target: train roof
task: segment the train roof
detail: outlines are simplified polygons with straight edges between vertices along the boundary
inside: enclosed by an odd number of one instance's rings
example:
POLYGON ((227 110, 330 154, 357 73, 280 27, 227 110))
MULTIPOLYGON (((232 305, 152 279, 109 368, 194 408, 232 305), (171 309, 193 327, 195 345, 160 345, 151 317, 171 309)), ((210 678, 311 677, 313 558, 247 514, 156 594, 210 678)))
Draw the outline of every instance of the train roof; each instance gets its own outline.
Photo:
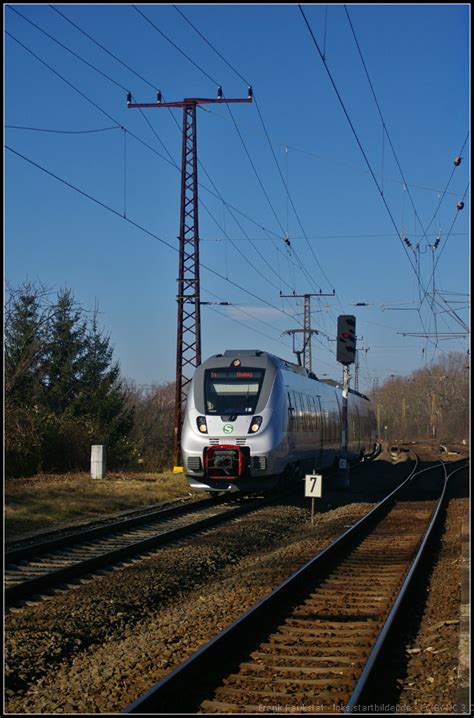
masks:
POLYGON ((225 357, 240 357, 244 358, 255 357, 261 357, 284 369, 310 378, 317 379, 316 375, 308 370, 306 368, 265 351, 259 350, 225 350, 223 354, 214 355, 212 358, 225 357))
MULTIPOLYGON (((210 359, 214 358, 229 357, 235 358, 239 357, 243 358, 260 357, 267 359, 279 367, 321 382, 342 390, 342 383, 332 379, 319 379, 314 373, 299 365, 262 350, 252 349, 240 349, 236 350, 226 350, 221 354, 213 355, 210 359)), ((367 396, 353 389, 349 389, 350 393, 358 396, 370 402, 367 396)))
MULTIPOLYGON (((342 390, 343 387, 341 382, 331 379, 317 379, 322 383, 324 383, 333 386, 342 390)), ((359 392, 354 389, 349 389, 349 393, 356 395, 369 401, 370 401, 369 397, 359 392)))

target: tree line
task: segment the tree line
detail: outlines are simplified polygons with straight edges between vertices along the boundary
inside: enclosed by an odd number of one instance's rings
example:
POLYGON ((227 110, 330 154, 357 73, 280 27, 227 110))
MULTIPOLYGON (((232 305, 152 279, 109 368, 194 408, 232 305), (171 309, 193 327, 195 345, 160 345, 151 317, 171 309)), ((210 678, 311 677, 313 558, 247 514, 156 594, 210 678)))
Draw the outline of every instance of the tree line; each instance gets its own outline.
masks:
POLYGON ((90 448, 92 444, 105 444, 107 448, 107 463, 110 468, 145 468, 152 470, 168 468, 171 462, 174 396, 172 384, 156 385, 146 391, 127 381, 121 374, 118 362, 114 360, 110 337, 99 325, 98 307, 88 313, 76 300, 68 287, 55 292, 37 283, 27 281, 16 287, 8 287, 6 292, 4 353, 5 359, 5 470, 7 476, 25 476, 44 471, 88 470, 90 466, 90 448))
MULTIPOLYGON (((114 357, 110 337, 99 325, 98 307, 89 313, 77 303, 70 289, 64 288, 55 293, 39 284, 26 281, 17 287, 7 287, 5 314, 5 468, 6 476, 26 476, 45 471, 90 470, 90 445, 105 444, 107 448, 107 466, 112 469, 129 469, 166 470, 171 466, 173 444, 174 382, 143 387, 124 378, 114 357)), ((430 368, 419 369, 407 377, 391 377, 371 393, 377 420, 379 437, 388 440, 426 440, 447 441, 467 439, 469 426, 469 374, 466 354, 454 352, 446 355, 430 368)))
POLYGON ((409 440, 460 441, 469 437, 469 379, 468 354, 460 352, 449 352, 430 367, 422 368, 405 377, 391 377, 369 395, 373 402, 377 418, 379 437, 388 441, 409 440))

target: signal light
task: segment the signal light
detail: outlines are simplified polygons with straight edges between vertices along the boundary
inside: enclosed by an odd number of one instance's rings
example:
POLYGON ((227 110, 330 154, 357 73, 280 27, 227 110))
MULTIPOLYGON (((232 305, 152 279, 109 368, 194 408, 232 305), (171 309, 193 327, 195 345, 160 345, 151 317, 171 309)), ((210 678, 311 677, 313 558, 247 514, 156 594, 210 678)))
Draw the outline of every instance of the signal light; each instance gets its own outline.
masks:
POLYGON ((337 351, 336 353, 337 361, 343 364, 349 364, 355 362, 356 338, 356 320, 354 315, 341 315, 338 317, 337 332, 337 351))

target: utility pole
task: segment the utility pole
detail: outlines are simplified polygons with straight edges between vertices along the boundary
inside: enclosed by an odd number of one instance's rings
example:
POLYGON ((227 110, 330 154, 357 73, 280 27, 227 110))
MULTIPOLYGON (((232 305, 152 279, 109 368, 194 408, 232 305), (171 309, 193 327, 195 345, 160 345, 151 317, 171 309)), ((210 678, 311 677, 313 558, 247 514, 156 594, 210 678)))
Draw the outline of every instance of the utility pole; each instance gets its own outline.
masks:
POLYGON ((432 438, 436 440, 437 428, 437 397, 434 391, 431 396, 431 420, 432 438))
POLYGON ((301 366, 300 354, 303 353, 303 366, 312 372, 312 359, 311 336, 312 333, 318 333, 317 331, 311 329, 311 297, 334 296, 336 291, 334 289, 332 293, 326 294, 321 292, 317 293, 307 293, 298 295, 296 294, 287 295, 280 293, 280 297, 285 298, 304 298, 304 313, 303 330, 289 330, 284 333, 292 333, 303 332, 303 348, 301 352, 297 352, 293 349, 294 353, 296 353, 298 357, 299 363, 301 366))
POLYGON ((403 395, 401 402, 401 437, 402 441, 405 441, 407 437, 406 436, 406 399, 403 395))
POLYGON ((176 470, 180 470, 181 452, 180 446, 183 415, 189 386, 195 370, 201 363, 201 342, 199 240, 198 207, 197 148, 196 109, 198 105, 215 103, 219 104, 252 102, 253 95, 252 88, 248 88, 248 98, 225 99, 219 85, 216 99, 204 98, 188 98, 175 102, 162 102, 161 92, 157 93, 157 103, 132 103, 132 94, 127 94, 127 108, 183 108, 181 185, 180 226, 179 238, 179 268, 177 301, 178 307, 176 366, 175 414, 174 421, 174 462, 176 470))

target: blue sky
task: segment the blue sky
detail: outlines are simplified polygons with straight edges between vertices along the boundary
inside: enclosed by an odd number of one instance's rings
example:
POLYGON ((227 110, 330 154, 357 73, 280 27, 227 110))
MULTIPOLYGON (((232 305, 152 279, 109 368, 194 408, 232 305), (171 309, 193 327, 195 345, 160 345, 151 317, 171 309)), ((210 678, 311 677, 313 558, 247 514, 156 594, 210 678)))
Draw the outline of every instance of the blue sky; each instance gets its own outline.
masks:
POLYGON ((169 101, 192 97, 215 97, 218 83, 227 97, 244 97, 251 82, 258 104, 232 105, 237 130, 226 106, 213 105, 198 112, 201 262, 223 278, 201 269, 202 300, 231 302, 231 306, 202 307, 203 358, 230 348, 261 348, 292 360, 291 339, 282 332, 302 325, 302 302, 280 298, 279 293, 336 292, 336 296, 313 300, 313 327, 322 332, 313 339, 313 368, 318 375, 340 376, 333 339, 339 313, 355 314, 361 351, 360 389, 370 390, 374 380, 433 364, 447 352, 469 349, 464 332, 469 275, 469 178, 470 174, 469 5, 346 5, 303 5, 303 10, 326 62, 325 67, 297 5, 182 5, 176 6, 240 74, 240 78, 194 30, 172 4, 136 6, 192 60, 187 59, 130 5, 54 5, 76 28, 48 5, 5 5, 5 142, 16 153, 5 151, 5 279, 15 285, 28 278, 55 288, 69 286, 82 306, 91 310, 98 301, 103 326, 109 331, 124 375, 143 385, 175 379, 177 252, 145 232, 143 228, 178 249, 181 110, 126 108, 126 89, 140 102, 155 102, 155 88, 169 101), (355 43, 349 15, 382 116, 377 107, 355 43), (101 206, 50 175, 44 169, 107 206, 101 206), (85 37, 83 30, 131 69, 85 37), (341 99, 360 144, 356 140, 335 89, 341 99), (263 118, 276 159, 267 140, 258 110, 263 118), (452 162, 462 149, 462 163, 456 168, 452 162), (284 232, 290 237, 291 249, 283 242, 284 232), (412 247, 403 244, 399 235, 408 237, 412 247), (455 207, 464 196, 464 211, 455 207))

